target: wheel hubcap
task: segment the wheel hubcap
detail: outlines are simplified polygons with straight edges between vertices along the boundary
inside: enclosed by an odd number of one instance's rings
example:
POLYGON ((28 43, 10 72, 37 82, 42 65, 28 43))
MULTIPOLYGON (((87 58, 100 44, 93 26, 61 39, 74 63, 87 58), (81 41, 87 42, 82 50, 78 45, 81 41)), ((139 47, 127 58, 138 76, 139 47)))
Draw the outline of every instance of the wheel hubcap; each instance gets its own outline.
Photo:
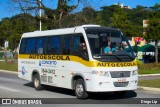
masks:
POLYGON ((84 95, 83 94, 83 89, 84 91, 82 84, 77 84, 76 89, 76 93, 80 96, 84 95))
POLYGON ((37 87, 39 86, 39 81, 36 77, 34 83, 36 88, 37 87))

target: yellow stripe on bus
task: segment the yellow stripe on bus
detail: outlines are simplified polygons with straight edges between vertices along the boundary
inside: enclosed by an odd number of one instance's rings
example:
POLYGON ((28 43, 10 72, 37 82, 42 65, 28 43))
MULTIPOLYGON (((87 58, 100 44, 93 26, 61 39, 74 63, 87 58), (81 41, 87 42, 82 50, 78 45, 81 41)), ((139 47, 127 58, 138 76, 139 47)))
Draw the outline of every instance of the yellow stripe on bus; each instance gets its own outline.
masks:
POLYGON ((77 56, 65 55, 35 55, 31 54, 33 55, 25 54, 26 55, 19 54, 18 57, 20 59, 34 59, 49 60, 53 60, 68 61, 73 61, 78 62, 89 67, 124 67, 137 66, 137 63, 135 61, 131 62, 108 62, 92 61, 88 61, 84 60, 81 58, 77 56))

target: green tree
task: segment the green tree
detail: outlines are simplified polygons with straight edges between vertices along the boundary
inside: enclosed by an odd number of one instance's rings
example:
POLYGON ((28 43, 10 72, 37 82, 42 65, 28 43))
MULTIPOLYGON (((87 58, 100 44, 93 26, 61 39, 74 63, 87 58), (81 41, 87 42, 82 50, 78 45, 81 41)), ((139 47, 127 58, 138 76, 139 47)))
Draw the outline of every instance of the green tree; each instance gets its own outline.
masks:
POLYGON ((132 33, 130 29, 131 29, 132 25, 132 24, 128 18, 128 16, 126 12, 123 12, 125 11, 121 8, 118 8, 113 14, 112 18, 111 16, 112 27, 115 27, 119 29, 127 36, 132 36, 133 33, 132 33))
MULTIPOLYGON (((128 37, 135 37, 139 36, 142 37, 143 35, 143 29, 142 24, 143 18, 140 18, 143 16, 137 16, 137 22, 132 20, 131 20, 133 16, 132 14, 136 14, 136 13, 138 10, 138 8, 136 12, 135 9, 130 9, 120 8, 116 7, 114 10, 113 16, 110 18, 112 23, 111 24, 112 27, 115 27, 119 29, 128 37), (140 22, 142 23, 139 23, 140 22)), ((141 11, 144 12, 146 11, 141 11)))
POLYGON ((148 21, 148 26, 144 29, 145 31, 144 38, 148 41, 154 41, 155 43, 155 55, 156 63, 158 63, 158 43, 160 40, 160 5, 156 4, 152 9, 151 11, 152 11, 150 15, 149 22, 148 21))
POLYGON ((144 19, 148 19, 149 18, 150 10, 147 9, 147 7, 145 7, 138 5, 137 7, 132 9, 129 11, 128 12, 129 20, 133 23, 134 23, 135 26, 143 26, 143 23, 142 23, 144 19))
POLYGON ((14 16, 10 18, 6 18, 2 19, 0 26, 0 37, 4 39, 4 40, 8 40, 9 42, 9 47, 12 51, 13 50, 18 47, 19 41, 21 37, 22 34, 26 32, 29 32, 34 31, 38 29, 37 22, 35 18, 29 14, 20 14, 15 16, 14 16))
MULTIPOLYGON (((49 28, 54 27, 52 28, 56 27, 56 29, 58 24, 58 28, 62 28, 63 27, 62 25, 62 21, 65 16, 66 16, 76 8, 79 4, 80 0, 75 0, 77 1, 76 4, 71 5, 73 6, 68 5, 69 2, 73 2, 70 0, 58 0, 57 8, 55 9, 51 9, 53 8, 46 7, 44 0, 9 0, 11 4, 11 7, 15 9, 18 8, 25 14, 30 13, 34 14, 38 20, 43 20, 41 21, 45 22, 44 29, 46 29, 47 28, 46 23, 50 25, 48 29, 51 29, 49 28), (38 11, 40 9, 44 10, 42 11, 43 13, 41 19, 38 14, 39 14, 38 11), (52 26, 52 23, 55 25, 57 26, 52 26), (14 8, 15 7, 17 8, 14 8)), ((55 2, 55 0, 48 0, 48 2, 55 2)))
POLYGON ((0 25, 0 42, 1 40, 0 46, 2 46, 3 48, 5 40, 7 40, 7 39, 10 35, 12 31, 11 28, 11 22, 9 18, 3 18, 0 25))
POLYGON ((101 11, 97 11, 96 23, 101 25, 104 26, 112 27, 113 25, 111 20, 110 20, 112 16, 113 18, 113 14, 120 8, 118 5, 110 5, 112 6, 107 6, 101 7, 102 10, 101 11))

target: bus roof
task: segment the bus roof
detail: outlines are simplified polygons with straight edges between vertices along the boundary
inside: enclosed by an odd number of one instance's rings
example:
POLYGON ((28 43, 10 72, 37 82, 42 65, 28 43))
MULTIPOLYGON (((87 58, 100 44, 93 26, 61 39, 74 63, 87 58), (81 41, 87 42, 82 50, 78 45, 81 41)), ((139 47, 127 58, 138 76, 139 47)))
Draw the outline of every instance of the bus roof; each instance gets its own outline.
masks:
POLYGON ((100 29, 100 28, 104 29, 113 30, 118 30, 114 28, 102 27, 99 25, 81 25, 83 26, 78 26, 70 28, 66 28, 58 29, 50 30, 40 31, 28 32, 23 34, 22 37, 32 37, 43 36, 58 35, 68 34, 79 33, 83 33, 81 32, 85 29, 100 29))

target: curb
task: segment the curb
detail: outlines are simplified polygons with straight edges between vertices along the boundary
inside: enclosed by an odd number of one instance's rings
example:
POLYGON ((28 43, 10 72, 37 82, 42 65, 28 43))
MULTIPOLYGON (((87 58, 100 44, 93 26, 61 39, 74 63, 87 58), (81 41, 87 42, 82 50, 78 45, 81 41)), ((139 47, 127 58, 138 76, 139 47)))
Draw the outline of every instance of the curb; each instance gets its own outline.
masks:
POLYGON ((15 71, 3 70, 0 69, 0 72, 12 73, 13 74, 19 74, 17 73, 19 72, 15 71))
POLYGON ((152 76, 160 76, 160 74, 142 74, 137 76, 139 76, 139 77, 152 76))
POLYGON ((138 89, 141 89, 149 91, 155 91, 160 92, 160 88, 158 88, 146 87, 138 86, 138 89))

